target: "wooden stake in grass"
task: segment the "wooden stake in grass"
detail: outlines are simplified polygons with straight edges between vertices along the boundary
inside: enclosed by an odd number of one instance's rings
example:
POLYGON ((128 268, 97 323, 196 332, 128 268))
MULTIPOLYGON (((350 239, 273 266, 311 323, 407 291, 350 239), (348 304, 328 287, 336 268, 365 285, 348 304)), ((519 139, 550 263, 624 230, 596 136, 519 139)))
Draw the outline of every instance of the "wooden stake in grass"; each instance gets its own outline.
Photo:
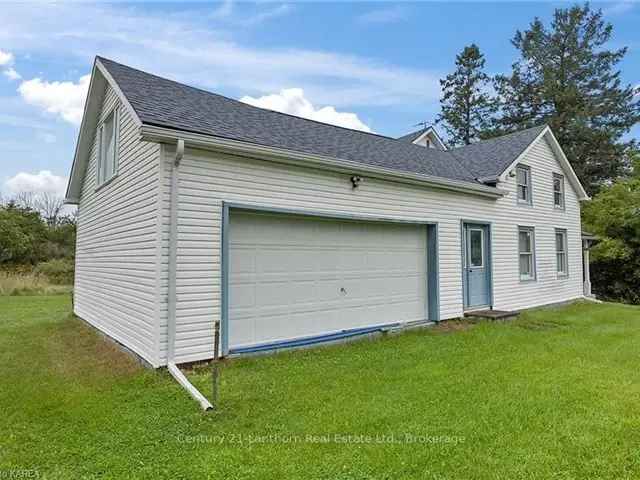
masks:
POLYGON ((212 404, 214 408, 217 408, 218 401, 219 383, 219 364, 218 366, 219 351, 220 321, 216 321, 214 324, 214 358, 212 364, 212 404))

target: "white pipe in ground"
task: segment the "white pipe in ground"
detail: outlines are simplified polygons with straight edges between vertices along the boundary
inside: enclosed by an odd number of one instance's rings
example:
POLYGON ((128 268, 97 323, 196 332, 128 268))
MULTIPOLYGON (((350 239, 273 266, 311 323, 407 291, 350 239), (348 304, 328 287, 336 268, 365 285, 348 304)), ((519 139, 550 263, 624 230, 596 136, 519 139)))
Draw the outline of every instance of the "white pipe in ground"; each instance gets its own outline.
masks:
POLYGON ((169 372, 178 383, 201 405, 202 409, 206 411, 213 409, 213 405, 204 397, 204 395, 191 384, 181 371, 175 364, 171 362, 167 366, 169 372))
POLYGON ((169 255, 169 297, 168 336, 168 360, 167 367, 169 372, 173 377, 201 406, 205 411, 213 409, 212 405, 188 380, 175 363, 175 340, 176 320, 175 316, 176 302, 177 231, 178 191, 179 186, 178 177, 178 169, 184 153, 184 141, 181 139, 177 139, 176 156, 172 166, 171 179, 171 201, 170 222, 169 255))

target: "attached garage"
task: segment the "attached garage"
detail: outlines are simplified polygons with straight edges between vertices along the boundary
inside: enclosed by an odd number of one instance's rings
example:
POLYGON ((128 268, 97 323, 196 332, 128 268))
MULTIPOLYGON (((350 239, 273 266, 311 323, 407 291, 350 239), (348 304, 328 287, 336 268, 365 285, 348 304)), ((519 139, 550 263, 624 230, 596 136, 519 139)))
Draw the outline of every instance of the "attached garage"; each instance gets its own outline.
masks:
POLYGON ((434 320, 437 301, 436 229, 434 224, 401 222, 385 219, 349 218, 291 212, 258 211, 226 205, 223 239, 223 352, 234 353, 276 348, 294 343, 310 343, 362 333, 402 323, 434 320))

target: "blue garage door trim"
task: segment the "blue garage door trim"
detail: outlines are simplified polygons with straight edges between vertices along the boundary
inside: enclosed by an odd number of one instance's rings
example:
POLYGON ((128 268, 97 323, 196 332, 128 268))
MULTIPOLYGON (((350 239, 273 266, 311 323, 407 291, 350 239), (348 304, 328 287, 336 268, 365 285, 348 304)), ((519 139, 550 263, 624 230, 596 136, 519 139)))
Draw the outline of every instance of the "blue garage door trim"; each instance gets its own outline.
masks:
MULTIPOLYGON (((430 321, 439 321, 439 282, 438 253, 438 226, 436 222, 417 221, 379 217, 362 216, 347 214, 290 209, 266 206, 251 205, 223 202, 222 207, 221 258, 221 329, 220 348, 223 356, 231 353, 229 349, 229 337, 228 333, 229 323, 229 221, 231 210, 239 210, 299 215, 315 217, 342 219, 371 222, 394 223, 402 223, 424 225, 427 230, 427 286, 427 307, 426 318, 430 321)), ((294 343, 305 339, 293 339, 282 343, 294 343)), ((338 333, 350 336, 363 333, 348 333, 349 331, 338 333)), ((263 350, 273 349, 272 343, 263 350)), ((235 349, 232 353, 242 353, 238 351, 243 349, 235 349)), ((369 327, 376 331, 382 327, 369 327)), ((246 348, 259 348, 260 346, 246 348)))

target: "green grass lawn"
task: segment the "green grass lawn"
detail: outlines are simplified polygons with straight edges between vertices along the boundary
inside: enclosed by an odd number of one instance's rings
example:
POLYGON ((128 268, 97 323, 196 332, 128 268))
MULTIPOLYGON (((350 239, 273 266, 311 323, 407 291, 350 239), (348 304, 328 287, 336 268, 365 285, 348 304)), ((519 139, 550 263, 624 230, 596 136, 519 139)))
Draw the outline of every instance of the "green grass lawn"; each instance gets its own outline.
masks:
MULTIPOLYGON (((38 478, 261 479, 271 478, 338 479, 533 479, 640 478, 640 308, 615 305, 578 304, 564 308, 530 311, 511 323, 450 324, 370 341, 263 357, 228 361, 222 366, 220 408, 207 414, 165 373, 145 370, 71 316, 68 296, 0 297, 0 479, 18 471, 38 478)), ((209 369, 192 371, 191 378, 205 393, 210 391, 209 369)))

